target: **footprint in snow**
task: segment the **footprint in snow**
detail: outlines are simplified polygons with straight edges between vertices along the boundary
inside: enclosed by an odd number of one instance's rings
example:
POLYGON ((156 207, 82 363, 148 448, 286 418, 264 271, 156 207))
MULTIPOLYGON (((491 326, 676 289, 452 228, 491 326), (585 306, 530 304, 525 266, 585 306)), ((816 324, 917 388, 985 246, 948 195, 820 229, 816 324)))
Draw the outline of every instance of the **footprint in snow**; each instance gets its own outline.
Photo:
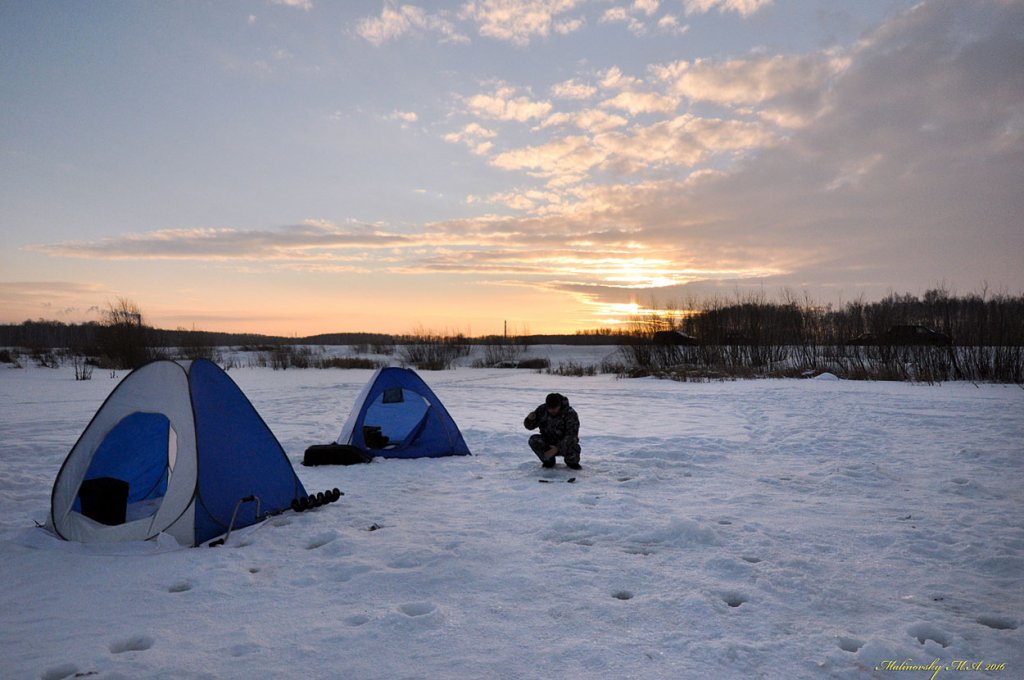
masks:
POLYGON ((399 570, 411 570, 420 568, 425 566, 437 558, 435 554, 417 551, 409 551, 398 555, 385 564, 389 568, 399 570))
POLYGON ((144 635, 136 635, 111 643, 109 647, 111 653, 118 654, 134 651, 145 651, 151 648, 155 643, 154 638, 144 635))
POLYGON ((341 583, 346 582, 362 574, 367 573, 373 570, 370 566, 362 564, 342 564, 332 569, 328 577, 332 581, 341 583))
POLYGON ((1008 617, 990 616, 981 616, 975 620, 980 624, 996 630, 1014 630, 1018 628, 1019 624, 1016 620, 1008 617))
POLYGON ((950 635, 931 624, 921 623, 910 627, 907 632, 918 640, 923 645, 930 640, 935 642, 944 648, 949 647, 952 643, 952 639, 950 635))
POLYGON ((412 618, 422 617, 432 613, 436 610, 436 605, 430 602, 418 602, 400 605, 398 608, 403 614, 412 618))
POLYGON ((240 658, 258 652, 260 649, 259 645, 252 643, 242 643, 233 645, 228 649, 228 653, 235 658, 240 658))
POLYGON ((620 590, 612 593, 612 597, 619 600, 626 601, 631 599, 635 596, 631 591, 625 590, 620 590))
POLYGON ((72 677, 83 677, 85 674, 80 673, 78 667, 73 664, 62 664, 46 670, 40 676, 41 680, 63 680, 72 677))
POLYGON ((324 546, 333 541, 338 537, 334 532, 320 534, 313 538, 306 546, 306 550, 314 550, 324 546))
POLYGON ((364 614, 360 614, 358 615, 354 615, 344 619, 344 623, 352 627, 356 627, 364 625, 370 621, 370 617, 364 614))
POLYGON ((737 608, 749 601, 748 597, 736 591, 728 591, 721 594, 723 601, 730 607, 737 608))
POLYGON ((864 646, 865 642, 855 638, 840 636, 837 639, 837 645, 841 650, 852 653, 856 653, 864 646))
POLYGON ((191 590, 194 586, 188 581, 183 580, 175 583, 168 587, 168 593, 178 593, 187 592, 191 590))

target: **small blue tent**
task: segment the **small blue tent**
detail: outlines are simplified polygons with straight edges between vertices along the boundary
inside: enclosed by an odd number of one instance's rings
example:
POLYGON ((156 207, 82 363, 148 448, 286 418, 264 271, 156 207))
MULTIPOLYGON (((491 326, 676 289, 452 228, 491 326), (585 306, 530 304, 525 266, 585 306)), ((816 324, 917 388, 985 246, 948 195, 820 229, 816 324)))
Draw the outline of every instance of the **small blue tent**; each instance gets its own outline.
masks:
POLYGON ((63 539, 87 542, 145 540, 165 532, 185 545, 198 545, 233 529, 253 524, 267 514, 288 508, 293 500, 305 497, 305 491, 281 445, 237 385, 215 364, 203 359, 192 361, 154 361, 128 374, 110 394, 70 452, 56 478, 51 499, 50 527, 63 539))
POLYGON ((435 394, 413 370, 404 368, 386 367, 377 370, 359 395, 336 443, 358 447, 373 456, 396 458, 438 457, 471 454, 453 419, 435 394))

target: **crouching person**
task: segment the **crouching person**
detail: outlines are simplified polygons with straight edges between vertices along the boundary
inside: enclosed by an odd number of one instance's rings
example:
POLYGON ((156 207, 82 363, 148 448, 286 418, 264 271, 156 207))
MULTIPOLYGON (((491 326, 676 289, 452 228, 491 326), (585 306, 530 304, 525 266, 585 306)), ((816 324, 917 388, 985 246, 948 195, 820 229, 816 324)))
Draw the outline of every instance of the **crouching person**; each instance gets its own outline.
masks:
POLYGON ((524 421, 525 428, 529 430, 539 429, 539 434, 532 435, 529 439, 529 446, 542 462, 544 468, 554 467, 556 456, 562 456, 567 466, 575 470, 581 469, 580 460, 579 428, 580 424, 576 411, 570 406, 568 398, 558 393, 552 393, 546 396, 545 402, 527 415, 524 421))

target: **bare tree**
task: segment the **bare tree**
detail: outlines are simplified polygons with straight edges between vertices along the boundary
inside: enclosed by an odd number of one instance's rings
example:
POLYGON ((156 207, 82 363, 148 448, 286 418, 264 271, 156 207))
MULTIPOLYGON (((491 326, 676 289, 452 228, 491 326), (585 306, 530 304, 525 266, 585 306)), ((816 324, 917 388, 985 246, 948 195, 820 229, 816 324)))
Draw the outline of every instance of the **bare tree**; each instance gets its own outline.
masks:
POLYGON ((119 297, 116 302, 108 303, 108 309, 103 313, 102 322, 105 331, 101 336, 101 351, 111 368, 134 369, 146 363, 152 356, 147 341, 148 329, 145 324, 143 314, 138 304, 126 298, 119 297))

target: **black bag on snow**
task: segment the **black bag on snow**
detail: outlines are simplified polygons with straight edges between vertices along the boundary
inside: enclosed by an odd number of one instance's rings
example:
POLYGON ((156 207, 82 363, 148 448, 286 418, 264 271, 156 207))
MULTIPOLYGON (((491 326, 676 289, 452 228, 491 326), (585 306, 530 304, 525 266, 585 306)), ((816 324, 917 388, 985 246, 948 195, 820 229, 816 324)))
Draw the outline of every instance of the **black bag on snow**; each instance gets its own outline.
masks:
POLYGON ((324 445, 312 445, 306 449, 302 463, 305 466, 332 465, 349 465, 367 463, 371 462, 372 457, 359 448, 354 446, 333 443, 324 445))

